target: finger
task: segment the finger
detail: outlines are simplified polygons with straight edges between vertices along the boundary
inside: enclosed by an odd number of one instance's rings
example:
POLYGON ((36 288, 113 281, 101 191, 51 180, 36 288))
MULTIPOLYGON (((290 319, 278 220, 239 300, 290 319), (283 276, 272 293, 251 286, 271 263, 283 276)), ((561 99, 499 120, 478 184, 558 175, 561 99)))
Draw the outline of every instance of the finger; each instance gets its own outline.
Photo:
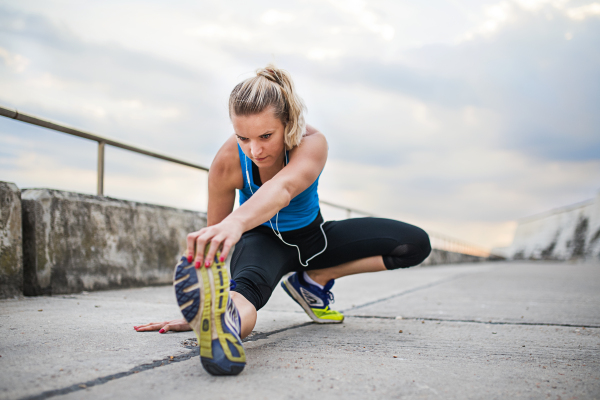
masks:
POLYGON ((200 268, 204 259, 204 252, 207 241, 207 237, 206 239, 203 234, 202 236, 198 236, 196 240, 196 247, 195 266, 196 268, 200 268))
POLYGON ((139 328, 135 330, 138 332, 151 331, 155 331, 160 329, 161 327, 162 329, 163 324, 159 323, 154 324, 141 327, 137 327, 139 328))
POLYGON ((228 256, 229 252, 234 244, 235 243, 231 240, 227 240, 223 243, 223 247, 221 252, 220 261, 223 262, 225 261, 228 256))
POLYGON ((152 323, 141 324, 143 325, 134 326, 134 330, 135 328, 136 330, 142 328, 152 325, 157 324, 159 323, 154 322, 150 322, 152 323))
POLYGON ((169 331, 170 329, 171 331, 171 326, 168 324, 163 327, 163 328, 159 330, 159 333, 165 333, 169 331))
POLYGON ((195 245, 196 238, 198 237, 198 232, 193 232, 187 235, 187 245, 186 254, 188 262, 191 263, 193 259, 194 255, 195 245))
POLYGON ((214 259, 216 253, 220 246, 223 239, 221 236, 215 236, 211 241, 205 260, 205 267, 209 267, 212 263, 214 259))

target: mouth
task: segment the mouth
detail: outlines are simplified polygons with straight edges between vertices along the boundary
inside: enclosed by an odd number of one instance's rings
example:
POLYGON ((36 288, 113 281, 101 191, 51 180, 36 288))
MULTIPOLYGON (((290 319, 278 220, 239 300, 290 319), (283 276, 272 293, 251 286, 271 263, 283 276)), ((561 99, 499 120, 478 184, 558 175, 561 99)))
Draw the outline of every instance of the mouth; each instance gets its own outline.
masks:
POLYGON ((265 160, 266 160, 267 157, 266 156, 261 158, 255 157, 254 160, 256 162, 261 162, 265 160))

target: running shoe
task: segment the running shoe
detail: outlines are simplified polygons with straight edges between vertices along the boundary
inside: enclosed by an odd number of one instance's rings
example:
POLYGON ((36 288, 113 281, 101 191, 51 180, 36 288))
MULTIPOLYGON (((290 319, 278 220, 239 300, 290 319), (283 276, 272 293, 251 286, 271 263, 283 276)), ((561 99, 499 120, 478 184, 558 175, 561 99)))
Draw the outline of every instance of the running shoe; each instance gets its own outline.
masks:
POLYGON ((246 362, 244 349, 240 338, 241 322, 237 309, 229 296, 230 282, 224 262, 218 262, 220 256, 218 252, 210 267, 196 269, 193 264, 188 262, 185 256, 181 258, 180 263, 175 267, 174 280, 175 294, 182 313, 196 335, 200 348, 200 354, 201 362, 206 371, 213 375, 237 375, 244 369, 246 362))
POLYGON ((312 320, 318 323, 342 323, 345 317, 340 312, 329 309, 329 304, 334 302, 334 297, 330 290, 334 284, 334 280, 329 281, 322 289, 305 281, 302 273, 296 272, 285 277, 280 285, 288 295, 301 306, 312 320))

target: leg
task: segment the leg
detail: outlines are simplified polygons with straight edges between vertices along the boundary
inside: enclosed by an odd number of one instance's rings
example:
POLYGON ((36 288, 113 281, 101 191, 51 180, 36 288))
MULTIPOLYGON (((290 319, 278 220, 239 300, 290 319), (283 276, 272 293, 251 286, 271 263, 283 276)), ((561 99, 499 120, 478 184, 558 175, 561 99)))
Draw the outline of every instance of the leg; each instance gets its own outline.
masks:
MULTIPOLYGON (((388 269, 404 268, 419 264, 429 255, 430 247, 428 235, 420 228, 394 220, 375 218, 363 218, 340 221, 327 222, 323 227, 327 241, 327 247, 325 251, 310 262, 308 268, 299 268, 296 273, 286 278, 282 284, 284 289, 305 311, 316 323, 339 323, 343 321, 343 315, 328 308, 333 296, 330 291, 335 279, 345 276, 359 273, 381 271, 388 269), (314 285, 303 278, 304 272, 318 285, 314 285)), ((311 245, 304 251, 309 256, 323 248, 325 239, 320 231, 305 240, 311 245), (315 236, 322 240, 315 240, 315 236)))
MULTIPOLYGON (((330 291, 335 279, 345 276, 367 272, 383 271, 389 269, 406 268, 421 263, 431 252, 429 238, 423 230, 415 226, 392 220, 377 218, 362 218, 342 221, 333 221, 325 224, 324 229, 328 245, 326 251, 313 260, 306 271, 301 270, 284 281, 283 288, 306 312, 316 322, 323 323, 342 322, 344 317, 339 313, 329 309, 329 299, 333 298, 330 291), (313 282, 322 286, 313 285, 302 277, 304 271, 313 282)), ((318 247, 318 242, 314 242, 313 247, 318 247)))
POLYGON ((424 261, 431 251, 431 247, 427 233, 418 227, 398 221, 379 218, 362 218, 327 222, 324 227, 328 242, 327 250, 311 262, 307 272, 311 278, 315 277, 324 279, 328 276, 332 279, 358 273, 405 268, 416 265, 424 261))
POLYGON ((313 270, 307 271, 308 276, 314 281, 324 286, 328 281, 351 275, 362 273, 382 271, 386 270, 382 256, 373 256, 371 257, 363 258, 358 260, 350 261, 337 266, 323 269, 313 270))
POLYGON ((250 334, 255 325, 257 317, 257 311, 265 305, 282 276, 296 267, 297 262, 295 250, 284 245, 269 229, 255 229, 244 234, 236 246, 231 261, 231 272, 232 278, 236 283, 236 287, 231 293, 231 297, 237 307, 241 321, 241 337, 244 338, 250 334))
POLYGON ((241 331, 240 335, 242 339, 248 336, 252 331, 256 323, 257 317, 257 311, 254 305, 247 300, 244 296, 236 292, 231 292, 231 297, 237 308, 241 321, 241 331))
POLYGON ((318 323, 342 323, 345 317, 340 312, 329 309, 329 303, 333 298, 330 291, 335 279, 345 276, 361 273, 381 271, 386 269, 381 256, 373 256, 344 263, 334 267, 307 271, 308 277, 323 287, 318 287, 310 283, 306 279, 302 277, 303 272, 298 272, 288 277, 282 282, 282 286, 286 292, 302 307, 311 319, 318 323))

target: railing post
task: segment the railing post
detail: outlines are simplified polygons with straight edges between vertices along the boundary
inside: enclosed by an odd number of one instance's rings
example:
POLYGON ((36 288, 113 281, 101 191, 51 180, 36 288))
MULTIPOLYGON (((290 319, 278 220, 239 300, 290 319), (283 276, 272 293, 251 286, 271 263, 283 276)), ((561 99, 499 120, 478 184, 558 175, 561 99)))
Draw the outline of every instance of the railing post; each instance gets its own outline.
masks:
POLYGON ((349 219, 351 218, 351 209, 346 209, 346 218, 349 219))
POLYGON ((98 155, 97 178, 97 192, 98 196, 103 196, 104 182, 104 154, 105 142, 99 140, 98 145, 98 155))

